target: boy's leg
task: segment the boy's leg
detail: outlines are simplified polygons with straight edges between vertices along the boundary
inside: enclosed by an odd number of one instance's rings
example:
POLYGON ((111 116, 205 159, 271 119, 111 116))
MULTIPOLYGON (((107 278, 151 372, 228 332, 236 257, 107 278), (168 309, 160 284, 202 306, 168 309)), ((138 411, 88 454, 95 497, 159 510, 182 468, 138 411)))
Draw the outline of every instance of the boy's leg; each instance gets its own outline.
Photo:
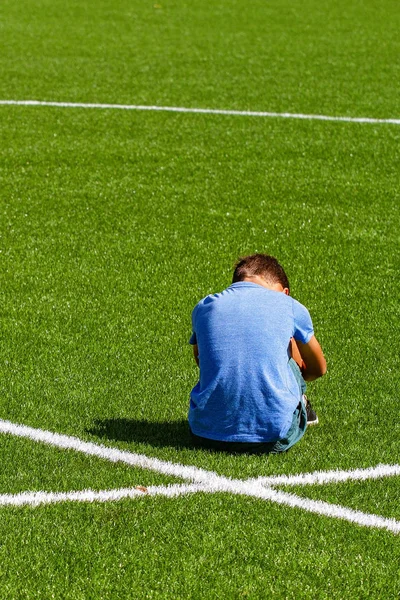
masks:
POLYGON ((307 414, 305 405, 302 398, 293 415, 292 424, 285 438, 276 442, 272 453, 278 453, 287 451, 303 437, 307 427, 307 414))
POLYGON ((292 357, 289 361, 290 366, 299 386, 301 397, 305 405, 306 410, 307 414, 307 425, 313 425, 318 424, 318 417, 316 413, 313 409, 306 395, 305 396, 306 388, 306 383, 302 376, 302 366, 306 367, 305 366, 295 341, 292 337, 291 342, 291 347, 292 357))
POLYGON ((289 359, 289 365, 296 379, 298 386, 299 386, 300 398, 300 400, 304 394, 305 396, 307 385, 305 381, 302 376, 301 367, 294 358, 289 359))

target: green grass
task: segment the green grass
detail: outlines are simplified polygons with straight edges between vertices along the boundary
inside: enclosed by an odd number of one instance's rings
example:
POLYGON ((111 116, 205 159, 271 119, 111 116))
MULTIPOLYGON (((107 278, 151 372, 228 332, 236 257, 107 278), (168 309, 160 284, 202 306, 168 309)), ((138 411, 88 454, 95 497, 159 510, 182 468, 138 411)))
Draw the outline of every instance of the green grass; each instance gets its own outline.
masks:
POLYGON ((78 491, 88 489, 99 490, 140 486, 160 485, 177 482, 175 478, 162 475, 150 471, 119 464, 113 464, 111 469, 109 464, 103 460, 83 455, 77 452, 51 449, 44 445, 10 436, 2 435, 0 439, 0 450, 3 466, 0 476, 1 493, 15 494, 27 491, 38 491, 59 492, 78 491))
POLYGON ((399 50, 399 13, 396 0, 354 0, 350 3, 342 0, 324 6, 315 1, 257 0, 245 4, 242 0, 190 3, 174 0, 140 2, 88 0, 84 3, 73 0, 63 3, 50 0, 26 0, 23 4, 4 0, 1 11, 3 16, 2 39, 9 56, 3 65, 3 74, 0 86, 6 96, 26 96, 57 100, 183 105, 228 108, 347 114, 362 116, 392 117, 398 112, 399 50))
POLYGON ((393 478, 351 482, 336 484, 326 484, 319 486, 310 486, 287 488, 284 489, 295 493, 300 496, 317 500, 323 500, 335 504, 345 505, 350 508, 368 513, 375 514, 398 520, 400 519, 400 510, 396 500, 398 492, 398 478, 394 477, 393 478))
MULTIPOLYGON (((9 107, 0 107, 1 131, 0 214, 0 302, 2 333, 0 340, 0 418, 184 464, 194 465, 236 478, 400 463, 398 403, 399 379, 399 191, 400 129, 396 126, 163 113, 9 107), (308 388, 321 422, 289 454, 269 457, 224 455, 191 449, 186 426, 188 395, 198 376, 188 343, 193 305, 203 296, 228 286, 236 257, 259 250, 276 255, 287 270, 294 296, 309 308, 328 361, 328 375, 308 388)), ((152 2, 4 2, 0 10, 2 40, 7 51, 2 64, 0 98, 212 107, 397 118, 398 12, 394 1, 339 3, 326 9, 316 2, 203 2, 197 5, 161 0, 161 9, 152 2)), ((2 595, 9 598, 395 598, 400 593, 398 538, 394 535, 247 498, 201 494, 173 499, 145 498, 101 505, 68 504, 34 508, 0 508, 0 576, 2 595)), ((30 490, 62 491, 162 484, 177 480, 1 435, 1 494, 30 490)), ((399 519, 397 477, 378 481, 295 488, 297 494, 399 519)))
POLYGON ((0 550, 3 594, 9 592, 11 597, 32 597, 109 598, 256 598, 260 597, 297 598, 397 597, 399 582, 398 566, 399 548, 397 537, 380 532, 360 528, 354 536, 354 526, 322 518, 318 519, 294 510, 223 495, 207 496, 201 494, 182 500, 151 499, 94 506, 68 505, 38 509, 8 510, 1 522, 2 546, 0 550), (10 551, 15 559, 11 568, 8 557, 10 551))

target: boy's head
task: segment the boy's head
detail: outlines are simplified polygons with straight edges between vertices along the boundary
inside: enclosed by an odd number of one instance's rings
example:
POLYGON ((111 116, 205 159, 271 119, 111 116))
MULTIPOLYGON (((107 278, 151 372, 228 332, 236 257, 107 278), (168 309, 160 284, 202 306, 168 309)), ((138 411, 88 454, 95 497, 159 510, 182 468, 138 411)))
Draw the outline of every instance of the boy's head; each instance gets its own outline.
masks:
POLYGON ((270 285, 280 284, 288 293, 290 288, 288 279, 283 268, 279 263, 276 258, 265 254, 260 254, 259 253, 248 256, 239 259, 235 266, 232 283, 234 283, 254 278, 260 278, 270 285))

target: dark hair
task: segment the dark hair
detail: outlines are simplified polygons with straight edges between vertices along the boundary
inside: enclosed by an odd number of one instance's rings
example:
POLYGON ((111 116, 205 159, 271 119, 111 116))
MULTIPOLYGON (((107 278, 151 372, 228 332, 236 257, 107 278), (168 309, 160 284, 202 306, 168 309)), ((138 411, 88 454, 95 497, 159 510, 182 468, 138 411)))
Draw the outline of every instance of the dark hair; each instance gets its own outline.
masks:
POLYGON ((279 283, 285 288, 290 289, 289 282, 285 272, 283 268, 275 258, 269 255, 257 253, 255 254, 240 258, 235 266, 232 283, 243 281, 246 277, 259 276, 272 283, 279 283))

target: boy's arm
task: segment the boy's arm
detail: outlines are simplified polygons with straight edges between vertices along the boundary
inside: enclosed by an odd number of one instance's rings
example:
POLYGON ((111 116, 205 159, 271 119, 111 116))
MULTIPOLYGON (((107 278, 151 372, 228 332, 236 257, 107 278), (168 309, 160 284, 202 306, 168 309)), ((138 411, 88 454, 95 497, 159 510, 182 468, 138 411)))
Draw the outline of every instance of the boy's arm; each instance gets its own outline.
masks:
POLYGON ((326 373, 327 369, 326 361, 319 343, 313 334, 307 345, 296 339, 296 343, 305 365, 302 371, 303 378, 307 381, 311 381, 320 377, 326 373))
POLYGON ((199 367, 199 358, 198 345, 196 344, 193 345, 193 350, 194 358, 196 362, 196 363, 199 367))

